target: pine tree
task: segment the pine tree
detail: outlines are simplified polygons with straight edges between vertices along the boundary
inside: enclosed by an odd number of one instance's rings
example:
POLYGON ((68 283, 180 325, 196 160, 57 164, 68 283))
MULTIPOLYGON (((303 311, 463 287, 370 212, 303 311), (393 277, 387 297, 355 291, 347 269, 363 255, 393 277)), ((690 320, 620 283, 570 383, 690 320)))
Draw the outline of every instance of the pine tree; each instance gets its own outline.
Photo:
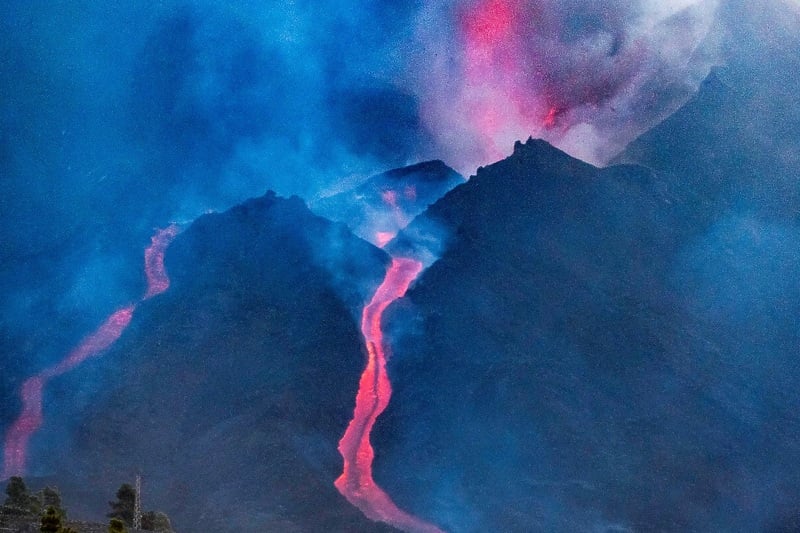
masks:
POLYGON ((48 486, 41 490, 41 503, 44 508, 53 507, 60 516, 64 522, 67 520, 67 513, 66 509, 62 507, 62 502, 60 494, 57 488, 53 488, 48 486))
POLYGON ((153 511, 148 511, 143 514, 142 519, 142 530, 152 531, 160 533, 169 533, 173 531, 171 525, 171 523, 167 515, 161 512, 153 511))
POLYGON ((61 509, 62 503, 60 494, 57 488, 53 488, 48 486, 42 489, 42 505, 46 507, 54 507, 57 511, 61 509))
POLYGON ((116 494, 117 498, 117 502, 109 502, 113 512, 108 513, 107 517, 118 519, 128 526, 132 526, 136 496, 135 490, 129 483, 121 485, 116 494))
POLYGON ((49 505, 41 519, 40 533, 63 533, 63 521, 61 516, 55 507, 49 505))
POLYGON ((28 490, 22 478, 17 476, 12 476, 9 480, 6 490, 7 497, 3 508, 6 513, 10 514, 31 515, 29 514, 37 515, 40 510, 40 502, 36 498, 29 494, 28 490))
POLYGON ((25 505, 29 497, 28 490, 22 478, 17 476, 12 476, 9 480, 5 491, 7 496, 5 503, 6 506, 21 507, 25 505))
POLYGON ((127 533, 127 530, 123 521, 117 518, 111 518, 108 529, 108 533, 127 533))

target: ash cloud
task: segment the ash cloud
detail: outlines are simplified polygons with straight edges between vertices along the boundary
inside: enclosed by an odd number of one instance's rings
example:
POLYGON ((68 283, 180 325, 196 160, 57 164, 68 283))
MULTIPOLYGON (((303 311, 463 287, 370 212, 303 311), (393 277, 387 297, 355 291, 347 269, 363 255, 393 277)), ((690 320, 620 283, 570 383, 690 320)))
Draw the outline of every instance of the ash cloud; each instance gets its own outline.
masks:
POLYGON ((344 179, 357 182, 386 169, 438 157, 466 175, 507 153, 515 140, 540 135, 577 156, 601 161, 673 108, 705 74, 707 59, 695 49, 707 32, 715 3, 705 0, 670 2, 499 1, 378 2, 356 6, 342 1, 324 8, 308 2, 272 3, 241 1, 223 6, 208 1, 165 2, 145 7, 113 2, 86 5, 64 0, 51 5, 9 5, 2 7, 4 39, 0 78, 4 91, 0 145, 3 175, 3 236, 13 252, 41 251, 79 233, 88 217, 104 225, 128 226, 135 219, 139 238, 170 219, 192 219, 208 209, 223 209, 268 189, 313 200, 344 179), (490 32, 498 9, 510 16, 510 27, 494 47, 466 32, 490 32))
POLYGON ((540 136, 575 156, 595 164, 603 164, 630 141, 676 108, 695 90, 715 60, 716 48, 708 37, 717 5, 715 0, 649 1, 625 2, 478 0, 469 2, 447 2, 426 6, 418 20, 418 37, 423 55, 434 58, 430 73, 415 80, 423 93, 423 120, 433 130, 446 159, 452 160, 460 171, 506 156, 514 140, 540 136), (453 27, 456 31, 449 33, 437 30, 442 27, 453 27))

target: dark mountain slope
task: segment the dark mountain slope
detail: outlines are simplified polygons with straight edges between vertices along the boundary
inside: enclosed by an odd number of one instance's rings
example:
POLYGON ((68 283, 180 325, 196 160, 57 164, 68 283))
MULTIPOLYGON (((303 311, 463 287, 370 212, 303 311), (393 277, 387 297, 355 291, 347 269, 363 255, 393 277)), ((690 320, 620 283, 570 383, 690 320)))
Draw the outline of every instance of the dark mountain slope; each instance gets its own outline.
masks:
MULTIPOLYGON (((755 531, 771 527, 793 513, 800 498, 800 395, 797 391, 800 300, 800 229, 726 213, 725 207, 676 180, 630 165, 597 170, 558 151, 541 141, 528 141, 505 160, 480 170, 467 184, 457 187, 411 224, 406 232, 417 235, 435 227, 446 231, 446 252, 416 283, 405 302, 390 311, 396 339, 390 366, 395 394, 376 431, 376 478, 398 503, 456 531, 755 531)), ((390 249, 403 245, 402 234, 390 249)))
MULTIPOLYGON (((141 305, 130 327, 109 354, 62 378, 60 394, 69 394, 82 383, 103 383, 90 397, 83 423, 74 429, 76 444, 70 454, 51 458, 66 500, 82 502, 78 489, 101 497, 140 470, 145 480, 145 505, 167 511, 178 531, 376 531, 388 529, 367 521, 332 486, 342 467, 336 446, 352 414, 354 395, 364 360, 358 329, 344 300, 359 306, 380 281, 388 259, 385 254, 336 225, 313 215, 298 198, 284 200, 269 194, 221 214, 203 216, 177 238, 168 251, 166 265, 173 282, 168 292, 141 305)), ((94 514, 103 509, 102 502, 86 500, 94 514)), ((45 428, 40 443, 53 438, 45 428)))

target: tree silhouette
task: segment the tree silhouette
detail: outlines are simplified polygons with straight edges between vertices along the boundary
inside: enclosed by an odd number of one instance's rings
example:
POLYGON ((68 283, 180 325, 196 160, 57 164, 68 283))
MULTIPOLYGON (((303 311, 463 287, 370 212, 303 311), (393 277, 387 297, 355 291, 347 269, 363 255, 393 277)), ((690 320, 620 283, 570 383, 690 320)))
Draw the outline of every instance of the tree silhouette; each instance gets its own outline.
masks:
POLYGON ((65 522, 67 518, 67 512, 62 506, 62 502, 60 494, 57 488, 53 488, 48 486, 41 490, 41 505, 46 509, 52 506, 65 522))
POLYGON ((117 518, 111 518, 108 529, 108 533, 127 533, 127 530, 123 521, 117 518))
POLYGON ((40 532, 43 533, 63 533, 63 520, 61 515, 54 506, 48 506, 44 514, 41 519, 40 532))
POLYGON ((7 497, 4 506, 4 511, 9 514, 38 514, 40 509, 40 502, 36 498, 29 494, 28 490, 22 478, 17 476, 12 476, 9 480, 6 490, 7 497))
POLYGON ((162 533, 166 532, 168 533, 173 531, 171 525, 171 523, 167 515, 161 512, 153 511, 149 511, 142 514, 142 529, 144 530, 162 533))
POLYGON ((57 488, 53 488, 48 486, 42 489, 42 505, 46 507, 53 506, 57 511, 62 509, 62 502, 60 494, 57 488))
POLYGON ((110 518, 118 519, 126 525, 132 526, 136 496, 135 490, 131 485, 126 483, 120 486, 116 494, 117 501, 109 503, 113 511, 106 515, 110 518))

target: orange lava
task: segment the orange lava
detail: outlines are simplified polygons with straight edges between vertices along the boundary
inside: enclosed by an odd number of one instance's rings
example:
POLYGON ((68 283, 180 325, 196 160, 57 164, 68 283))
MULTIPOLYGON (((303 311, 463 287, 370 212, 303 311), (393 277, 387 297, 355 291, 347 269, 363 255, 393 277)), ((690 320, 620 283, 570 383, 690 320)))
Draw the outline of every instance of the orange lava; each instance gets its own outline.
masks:
POLYGON ((375 243, 378 247, 383 248, 389 242, 394 238, 395 234, 394 232, 385 232, 381 231, 376 233, 375 243))
MULTIPOLYGON (((20 388, 20 398, 22 402, 22 411, 7 432, 4 441, 4 466, 0 479, 23 475, 26 469, 28 441, 43 423, 42 405, 43 390, 48 381, 71 370, 89 358, 99 356, 117 341, 129 324, 137 305, 131 304, 112 313, 101 326, 85 338, 58 363, 27 379, 20 388)), ((178 225, 172 225, 164 229, 158 230, 151 240, 151 245, 145 249, 145 271, 148 283, 147 291, 141 300, 146 300, 165 291, 169 286, 169 280, 164 265, 164 254, 168 245, 179 232, 178 225)))
POLYGON ((381 322, 383 313, 392 302, 404 296, 409 286, 422 270, 422 263, 410 258, 394 258, 383 282, 363 310, 361 327, 367 350, 368 357, 366 367, 361 376, 353 418, 339 444, 339 450, 344 460, 343 474, 334 482, 337 489, 352 504, 359 508, 368 519, 384 522, 404 531, 425 533, 442 532, 439 528, 423 521, 398 508, 391 499, 375 482, 372 475, 373 449, 370 442, 370 434, 376 420, 389 403, 392 391, 386 368, 387 357, 381 322))
POLYGON ((45 379, 38 375, 27 379, 23 384, 20 390, 20 395, 23 402, 22 412, 9 429, 5 437, 4 454, 4 469, 0 479, 6 479, 16 475, 22 475, 25 469, 27 452, 27 444, 32 434, 38 430, 42 423, 42 389, 44 385, 45 379))
POLYGON ((145 272, 147 279, 148 288, 144 298, 144 300, 162 293, 168 289, 170 281, 166 273, 164 266, 164 255, 169 244, 179 232, 180 228, 177 225, 173 224, 166 228, 158 230, 151 238, 151 245, 145 249, 145 272))

